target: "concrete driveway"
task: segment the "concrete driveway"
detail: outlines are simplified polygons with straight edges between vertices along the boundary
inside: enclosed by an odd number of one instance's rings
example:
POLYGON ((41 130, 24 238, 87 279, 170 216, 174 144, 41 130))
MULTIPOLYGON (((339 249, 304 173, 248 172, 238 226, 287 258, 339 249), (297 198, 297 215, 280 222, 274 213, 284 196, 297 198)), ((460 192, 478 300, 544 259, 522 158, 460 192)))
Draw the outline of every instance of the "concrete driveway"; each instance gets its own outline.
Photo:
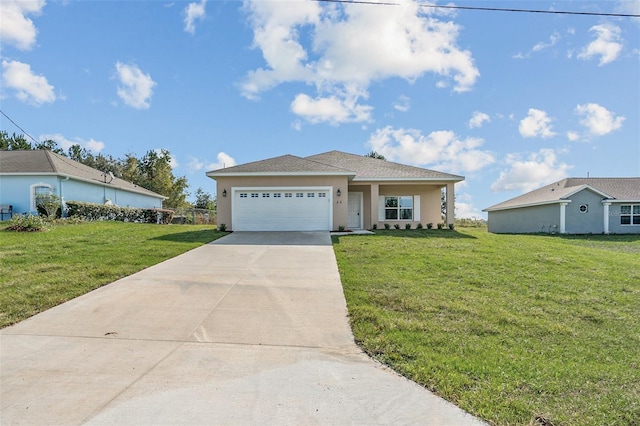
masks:
POLYGON ((320 425, 367 424, 477 425, 482 422, 366 357, 354 344, 336 262, 328 233, 233 233, 221 239, 123 279, 0 331, 0 424, 111 424, 161 425, 234 424, 320 425))

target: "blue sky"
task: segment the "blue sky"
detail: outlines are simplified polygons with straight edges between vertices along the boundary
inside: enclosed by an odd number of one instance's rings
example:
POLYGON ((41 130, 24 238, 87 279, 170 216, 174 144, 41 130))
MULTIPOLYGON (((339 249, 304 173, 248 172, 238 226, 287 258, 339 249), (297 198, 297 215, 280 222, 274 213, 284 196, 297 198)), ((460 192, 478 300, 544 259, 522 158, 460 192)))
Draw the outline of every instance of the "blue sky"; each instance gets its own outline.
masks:
MULTIPOLYGON (((459 217, 486 217, 481 209, 565 177, 640 176, 640 18, 441 9, 406 0, 390 5, 320 3, 300 0, 284 1, 23 1, 1 0, 1 110, 35 139, 54 139, 64 148, 76 143, 96 153, 122 157, 129 152, 141 156, 151 149, 169 149, 174 159, 174 175, 187 177, 192 194, 199 187, 214 195, 216 183, 204 175, 208 170, 288 154, 305 156, 337 149, 363 155, 375 149, 389 160, 466 176, 466 180, 456 187, 456 212, 459 217)), ((640 14, 640 1, 478 1, 448 3, 452 5, 604 13, 640 14)), ((21 133, 8 119, 0 117, 2 131, 21 133)))

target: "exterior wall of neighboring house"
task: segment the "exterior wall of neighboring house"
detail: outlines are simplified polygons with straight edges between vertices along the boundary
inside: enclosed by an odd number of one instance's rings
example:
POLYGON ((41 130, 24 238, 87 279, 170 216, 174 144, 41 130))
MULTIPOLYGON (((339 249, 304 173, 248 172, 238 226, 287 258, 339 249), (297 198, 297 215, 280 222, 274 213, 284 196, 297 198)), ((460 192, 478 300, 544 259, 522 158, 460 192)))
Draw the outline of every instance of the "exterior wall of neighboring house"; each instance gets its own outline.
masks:
POLYGON ((623 225, 621 222, 621 206, 636 206, 636 212, 640 207, 640 200, 639 201, 619 202, 612 203, 609 208, 609 233, 614 234, 640 234, 640 225, 623 225))
POLYGON ((524 207, 505 210, 488 211, 488 231, 494 233, 527 233, 550 232, 559 232, 560 224, 560 204, 548 204, 548 205, 524 207))
POLYGON ((13 176, 5 175, 0 178, 0 192, 1 196, 0 203, 13 205, 14 214, 36 212, 34 191, 36 187, 49 188, 52 194, 56 195, 65 201, 79 201, 104 204, 106 199, 110 199, 113 204, 126 207, 126 206, 142 208, 162 208, 162 199, 148 195, 135 193, 113 187, 70 179, 54 175, 43 175, 13 176))
POLYGON ((602 203, 602 194, 597 194, 590 190, 585 189, 569 197, 571 201, 565 208, 565 231, 569 234, 590 234, 588 233, 600 234, 604 232, 604 207, 602 203))
POLYGON ((335 227, 347 223, 347 211, 348 182, 346 176, 258 176, 254 177, 248 176, 232 176, 228 177, 218 176, 216 180, 217 196, 217 220, 219 224, 225 224, 228 230, 233 230, 232 215, 232 208, 233 190, 237 188, 273 188, 310 187, 325 187, 332 188, 331 195, 333 206, 333 223, 335 227), (341 189, 341 197, 336 196, 337 189, 341 189), (228 192, 226 197, 222 195, 225 190, 228 192))

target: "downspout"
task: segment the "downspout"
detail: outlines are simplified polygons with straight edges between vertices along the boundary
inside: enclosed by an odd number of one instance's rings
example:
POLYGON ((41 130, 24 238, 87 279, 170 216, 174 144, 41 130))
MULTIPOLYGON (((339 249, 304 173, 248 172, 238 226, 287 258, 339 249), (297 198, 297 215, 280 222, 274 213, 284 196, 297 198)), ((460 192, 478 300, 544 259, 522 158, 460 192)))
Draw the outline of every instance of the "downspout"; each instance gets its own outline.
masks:
POLYGON ((61 206, 60 204, 61 212, 61 217, 65 217, 65 204, 64 197, 63 184, 64 182, 69 180, 69 176, 66 176, 65 178, 60 181, 60 200, 61 206))

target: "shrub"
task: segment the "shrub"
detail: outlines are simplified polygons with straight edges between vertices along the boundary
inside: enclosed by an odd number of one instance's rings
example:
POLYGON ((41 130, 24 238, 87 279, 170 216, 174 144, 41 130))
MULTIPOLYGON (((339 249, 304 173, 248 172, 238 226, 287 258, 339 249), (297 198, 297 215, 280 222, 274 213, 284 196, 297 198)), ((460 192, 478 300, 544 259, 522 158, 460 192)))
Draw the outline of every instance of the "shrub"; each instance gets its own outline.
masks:
POLYGON ((61 206, 61 201, 59 197, 53 194, 38 194, 36 197, 36 205, 39 211, 47 217, 53 219, 57 216, 61 206))
POLYGON ((419 222, 416 226, 416 229, 423 229, 423 225, 420 223, 419 222))
POLYGON ((386 223, 385 222, 384 227, 387 231, 388 230, 390 229, 390 224, 386 223))
POLYGON ((10 231, 21 232, 27 232, 46 231, 49 229, 46 224, 43 218, 39 216, 35 215, 14 215, 9 222, 9 225, 6 229, 10 231))
POLYGON ((448 227, 450 230, 454 230, 455 226, 454 223, 450 223, 448 226, 448 227))
POLYGON ((372 229, 375 230, 377 229, 377 225, 375 222, 372 226, 372 229))
POLYGON ((439 228, 440 230, 444 228, 444 224, 442 223, 438 223, 437 226, 438 230, 439 228))
POLYGON ((346 228, 342 225, 340 225, 339 227, 338 225, 338 230, 339 232, 343 232, 345 229, 346 228))
POLYGON ((394 224, 394 228, 396 229, 400 229, 400 225, 398 224, 394 224))
POLYGON ((226 230, 226 224, 222 223, 218 225, 218 231, 223 232, 227 231, 226 230))
POLYGON ((411 228, 411 224, 410 223, 406 223, 405 225, 405 229, 408 230, 412 229, 411 228))
POLYGON ((432 229, 433 227, 433 223, 427 223, 427 227, 428 229, 432 229))
POLYGON ((77 217, 83 220, 90 221, 102 221, 106 220, 141 223, 161 223, 166 224, 171 223, 173 215, 173 211, 164 209, 151 209, 133 208, 74 201, 70 201, 66 203, 68 210, 68 214, 72 217, 77 217))

